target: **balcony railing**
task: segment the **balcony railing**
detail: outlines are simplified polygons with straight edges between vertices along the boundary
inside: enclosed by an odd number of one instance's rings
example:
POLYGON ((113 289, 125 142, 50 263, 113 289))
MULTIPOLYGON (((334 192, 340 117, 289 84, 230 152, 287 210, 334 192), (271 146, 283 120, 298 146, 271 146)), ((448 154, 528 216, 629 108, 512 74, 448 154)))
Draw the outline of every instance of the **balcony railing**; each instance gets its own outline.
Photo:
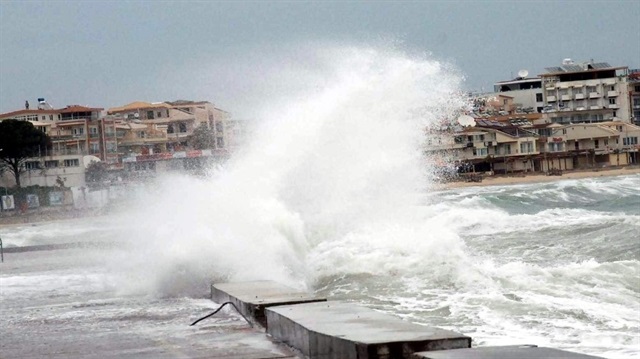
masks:
POLYGON ((556 96, 547 96, 547 101, 550 102, 555 102, 556 100, 556 96))
POLYGON ((571 100, 571 96, 567 94, 563 95, 561 95, 561 99, 564 101, 569 101, 571 100))
POLYGON ((589 94, 589 98, 598 98, 602 96, 597 92, 590 92, 589 94))
POLYGON ((608 97, 617 97, 619 95, 617 91, 608 91, 607 94, 608 97))
POLYGON ((585 98, 584 94, 582 93, 577 93, 574 95, 576 100, 581 100, 585 98))

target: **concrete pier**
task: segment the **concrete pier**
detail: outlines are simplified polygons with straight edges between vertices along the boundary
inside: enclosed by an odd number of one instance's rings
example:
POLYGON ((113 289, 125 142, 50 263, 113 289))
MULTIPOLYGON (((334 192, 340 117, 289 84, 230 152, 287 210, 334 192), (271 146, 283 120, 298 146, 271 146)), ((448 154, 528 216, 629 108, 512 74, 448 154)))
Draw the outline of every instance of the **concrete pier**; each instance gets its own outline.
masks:
POLYGON ((511 359, 515 358, 522 359, 603 359, 599 357, 581 354, 555 349, 542 347, 538 347, 534 345, 526 345, 522 346, 506 346, 486 347, 463 349, 449 350, 430 352, 417 352, 410 358, 415 359, 511 359))
POLYGON ((274 339, 279 340, 299 350, 308 358, 337 359, 371 359, 410 358, 414 352, 463 348, 470 348, 471 338, 451 331, 419 325, 351 303, 335 301, 329 301, 322 303, 316 303, 271 307, 266 310, 266 317, 268 324, 267 331, 274 339))
POLYGON ((307 292, 300 291, 290 287, 271 281, 251 281, 253 282, 230 283, 222 283, 212 284, 211 289, 211 298, 214 302, 221 303, 230 301, 246 316, 250 318, 266 328, 268 324, 265 317, 265 308, 274 306, 318 302, 324 302, 327 298, 321 298, 307 292))

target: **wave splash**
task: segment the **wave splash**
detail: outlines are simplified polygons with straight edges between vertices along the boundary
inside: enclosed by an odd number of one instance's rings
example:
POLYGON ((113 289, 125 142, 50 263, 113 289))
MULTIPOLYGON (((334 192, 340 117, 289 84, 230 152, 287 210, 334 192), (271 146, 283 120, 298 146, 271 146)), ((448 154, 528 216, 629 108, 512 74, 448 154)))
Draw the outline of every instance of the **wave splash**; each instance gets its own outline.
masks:
MULTIPOLYGON (((361 273, 400 272, 419 262, 450 263, 449 270, 457 271, 457 263, 464 255, 464 244, 455 233, 429 221, 430 214, 418 209, 420 195, 428 187, 430 172, 423 155, 424 130, 455 116, 466 103, 458 88, 461 78, 441 63, 390 49, 336 47, 322 49, 300 56, 312 56, 325 86, 310 89, 294 98, 276 100, 263 111, 263 121, 255 128, 250 142, 225 168, 214 171, 210 179, 200 180, 177 176, 161 178, 126 217, 131 225, 130 243, 134 248, 129 256, 118 260, 118 266, 126 265, 129 288, 166 294, 181 294, 190 286, 203 288, 211 279, 245 280, 270 279, 301 287, 312 285, 325 276, 356 272, 361 273)), ((302 79, 309 79, 307 68, 302 79)))

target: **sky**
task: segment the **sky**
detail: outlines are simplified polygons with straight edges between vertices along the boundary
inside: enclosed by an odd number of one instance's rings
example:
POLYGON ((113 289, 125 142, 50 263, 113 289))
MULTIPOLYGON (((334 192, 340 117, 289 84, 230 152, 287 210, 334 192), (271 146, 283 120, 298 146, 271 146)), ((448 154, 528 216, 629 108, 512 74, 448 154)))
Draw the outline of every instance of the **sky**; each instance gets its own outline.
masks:
POLYGON ((640 1, 321 1, 61 1, 0 0, 0 113, 22 109, 26 99, 33 104, 42 96, 57 109, 72 104, 106 108, 121 106, 134 101, 207 100, 237 116, 250 113, 251 99, 266 95, 272 78, 268 74, 296 66, 314 66, 296 60, 307 48, 322 52, 323 46, 391 46, 447 63, 464 77, 464 91, 491 91, 494 82, 512 79, 523 68, 533 75, 543 73, 545 67, 559 65, 565 57, 579 62, 592 60, 640 69, 640 1))

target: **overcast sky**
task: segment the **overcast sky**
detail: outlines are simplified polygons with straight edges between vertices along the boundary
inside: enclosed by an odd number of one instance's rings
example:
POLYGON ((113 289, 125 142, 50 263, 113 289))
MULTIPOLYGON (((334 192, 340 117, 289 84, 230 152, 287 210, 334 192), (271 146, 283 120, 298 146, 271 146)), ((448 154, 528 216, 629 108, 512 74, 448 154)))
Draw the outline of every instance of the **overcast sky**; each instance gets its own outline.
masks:
POLYGON ((108 108, 139 100, 148 102, 181 99, 208 100, 233 113, 245 113, 242 106, 251 106, 244 99, 259 96, 260 71, 276 71, 291 65, 298 53, 292 49, 322 48, 323 44, 343 44, 357 46, 398 46, 409 53, 427 54, 434 59, 450 63, 464 75, 467 90, 491 90, 493 82, 511 79, 522 68, 537 76, 546 67, 560 64, 564 57, 579 61, 592 60, 640 69, 640 1, 415 1, 411 2, 363 1, 304 2, 300 1, 21 1, 0 0, 0 113, 21 109, 26 99, 35 104, 36 97, 44 97, 55 107, 77 104, 108 108))

